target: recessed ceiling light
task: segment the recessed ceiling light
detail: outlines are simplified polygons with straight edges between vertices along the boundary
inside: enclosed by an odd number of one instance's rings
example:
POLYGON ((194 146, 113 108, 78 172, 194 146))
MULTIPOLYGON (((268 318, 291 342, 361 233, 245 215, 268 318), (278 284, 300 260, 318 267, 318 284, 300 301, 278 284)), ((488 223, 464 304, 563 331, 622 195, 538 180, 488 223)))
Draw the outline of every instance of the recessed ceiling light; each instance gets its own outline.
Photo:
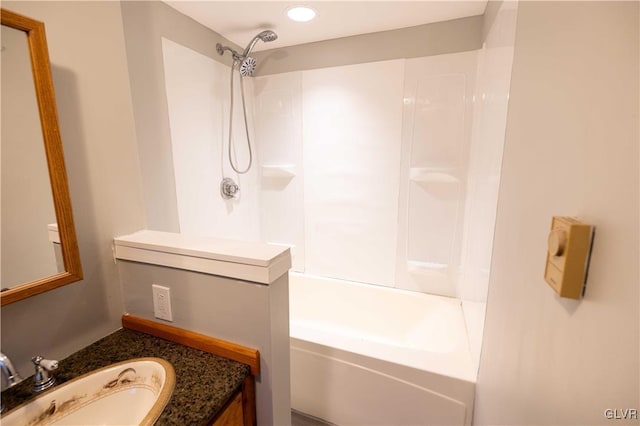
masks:
POLYGON ((287 9, 287 16, 292 20, 298 22, 306 22, 310 21, 315 18, 316 14, 315 10, 309 7, 301 6, 298 6, 287 9))

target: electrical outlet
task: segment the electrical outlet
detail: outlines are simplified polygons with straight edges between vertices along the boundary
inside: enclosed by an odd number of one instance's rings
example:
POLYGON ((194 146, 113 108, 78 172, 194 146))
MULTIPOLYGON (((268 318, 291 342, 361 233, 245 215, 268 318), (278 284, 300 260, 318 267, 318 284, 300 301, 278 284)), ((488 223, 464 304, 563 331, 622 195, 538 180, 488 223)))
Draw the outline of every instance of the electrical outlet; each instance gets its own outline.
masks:
POLYGON ((171 299, 170 294, 170 288, 154 284, 152 286, 153 296, 154 317, 168 321, 172 321, 171 299))

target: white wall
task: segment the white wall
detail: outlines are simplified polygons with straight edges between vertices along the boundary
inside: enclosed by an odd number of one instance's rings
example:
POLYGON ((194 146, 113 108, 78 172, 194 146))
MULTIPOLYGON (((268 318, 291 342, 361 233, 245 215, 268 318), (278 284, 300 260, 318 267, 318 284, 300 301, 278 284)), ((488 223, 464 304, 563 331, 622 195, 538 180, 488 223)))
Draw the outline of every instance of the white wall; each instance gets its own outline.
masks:
MULTIPOLYGON (((180 231, 185 234, 255 241, 259 239, 258 192, 258 163, 255 137, 252 143, 255 164, 247 174, 239 175, 232 170, 228 158, 229 92, 230 68, 210 58, 184 46, 163 38, 164 69, 175 185, 180 231), (239 198, 226 200, 220 196, 220 183, 224 177, 231 177, 240 187, 239 198)), ((242 170, 246 168, 249 158, 242 114, 239 79, 237 72, 234 79, 235 100, 234 104, 233 151, 236 167, 242 170)), ((248 115, 251 119, 252 103, 252 79, 244 79, 248 115)))
POLYGON ((260 171, 260 231, 262 241, 290 246, 292 255, 292 270, 304 272, 305 264, 304 217, 304 177, 302 127, 302 72, 292 72, 262 78, 258 77, 253 79, 255 98, 255 139, 260 171))
POLYGON ((84 276, 84 280, 2 307, 2 352, 8 355, 25 378, 34 372, 30 358, 37 354, 56 359, 61 359, 119 328, 124 307, 116 267, 113 262, 111 246, 113 236, 127 234, 145 227, 134 122, 120 7, 120 2, 3 2, 2 7, 45 22, 61 135, 69 181, 70 192, 84 276))
POLYGON ((497 8, 486 22, 486 36, 482 50, 478 52, 478 71, 476 83, 473 123, 467 182, 466 201, 464 217, 464 229, 457 294, 461 298, 472 356, 477 369, 479 365, 493 244, 494 231, 501 171, 513 57, 513 46, 515 37, 517 2, 506 1, 490 5, 497 8))
MULTIPOLYGON (((608 408, 640 408, 639 367, 639 202, 639 4, 635 2, 519 2, 513 70, 484 340, 477 390, 475 424, 566 425, 609 424, 603 412, 608 408), (597 227, 585 298, 579 301, 560 299, 543 280, 547 236, 552 215, 578 216, 597 227)), ((611 424, 635 424, 639 421, 616 420, 611 424)))
POLYGON ((402 97, 404 66, 404 60, 388 61, 313 70, 303 72, 302 96, 303 100, 303 128, 305 180, 304 199, 306 258, 306 271, 313 274, 381 285, 393 286, 398 204, 400 149, 400 137, 402 129, 402 97))
POLYGON ((462 237, 465 192, 470 142, 477 52, 464 52, 423 58, 403 59, 256 77, 256 132, 262 167, 261 231, 265 240, 294 246, 294 269, 318 275, 426 292, 455 296, 462 237), (274 178, 265 176, 275 164, 291 170, 295 176, 274 178), (423 175, 435 176, 435 180, 418 182, 423 175))
POLYGON ((399 213, 395 286, 405 289, 455 297, 459 267, 469 150, 471 138, 472 118, 477 52, 473 51, 406 60, 404 80, 404 103, 402 131, 400 138, 402 146, 401 180, 398 207, 399 213))
POLYGON ((513 45, 515 37, 517 2, 507 1, 501 3, 497 12, 489 27, 483 48, 479 53, 478 74, 476 83, 472 138, 469 159, 463 245, 458 293, 462 299, 474 302, 486 302, 498 197, 504 142, 513 57, 513 45))

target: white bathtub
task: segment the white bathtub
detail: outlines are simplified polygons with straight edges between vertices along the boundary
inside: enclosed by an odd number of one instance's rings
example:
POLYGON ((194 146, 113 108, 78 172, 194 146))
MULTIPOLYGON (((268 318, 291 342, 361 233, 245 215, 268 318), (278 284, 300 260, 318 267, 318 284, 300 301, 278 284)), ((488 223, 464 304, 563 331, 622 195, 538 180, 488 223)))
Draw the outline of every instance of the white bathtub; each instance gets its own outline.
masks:
POLYGON ((460 300, 294 273, 290 273, 290 312, 292 408, 339 425, 471 425, 476 373, 469 352, 460 300))

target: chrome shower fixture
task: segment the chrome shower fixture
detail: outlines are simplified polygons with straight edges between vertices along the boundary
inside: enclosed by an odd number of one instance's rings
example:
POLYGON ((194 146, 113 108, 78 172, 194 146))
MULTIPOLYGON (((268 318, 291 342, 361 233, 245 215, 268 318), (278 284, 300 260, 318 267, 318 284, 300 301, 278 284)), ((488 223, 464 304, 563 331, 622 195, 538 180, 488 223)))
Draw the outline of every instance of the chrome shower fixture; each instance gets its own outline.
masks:
POLYGON ((258 40, 265 42, 270 42, 276 40, 278 36, 274 31, 269 30, 265 30, 256 35, 249 43, 243 53, 243 57, 247 57, 253 49, 258 40))
POLYGON ((241 76, 245 77, 250 76, 252 76, 256 68, 257 63, 255 59, 255 58, 249 56, 244 59, 241 64, 239 69, 241 76))
POLYGON ((274 31, 270 30, 265 30, 256 35, 248 44, 244 51, 240 53, 233 49, 227 46, 224 46, 219 43, 216 44, 216 50, 218 54, 223 55, 225 51, 231 52, 233 60, 233 66, 235 67, 239 65, 240 72, 243 77, 252 76, 257 64, 255 58, 249 56, 258 41, 269 42, 276 40, 278 37, 274 31))
POLYGON ((269 30, 265 30, 256 35, 249 43, 242 54, 227 46, 223 46, 219 43, 216 44, 216 50, 221 56, 227 51, 231 52, 233 63, 231 67, 230 86, 229 130, 228 149, 228 156, 229 162, 232 168, 236 173, 241 174, 247 173, 251 167, 253 158, 247 120, 244 91, 243 78, 252 76, 255 71, 257 63, 255 59, 249 55, 258 41, 269 42, 276 40, 278 36, 274 31, 269 30), (240 76, 241 95, 244 119, 244 124, 249 152, 249 160, 246 168, 242 170, 235 164, 232 155, 232 138, 233 118, 234 92, 233 88, 234 72, 237 66, 240 76))
POLYGON ((230 178, 224 178, 220 185, 220 190, 222 198, 226 200, 238 197, 239 190, 239 186, 230 178))

